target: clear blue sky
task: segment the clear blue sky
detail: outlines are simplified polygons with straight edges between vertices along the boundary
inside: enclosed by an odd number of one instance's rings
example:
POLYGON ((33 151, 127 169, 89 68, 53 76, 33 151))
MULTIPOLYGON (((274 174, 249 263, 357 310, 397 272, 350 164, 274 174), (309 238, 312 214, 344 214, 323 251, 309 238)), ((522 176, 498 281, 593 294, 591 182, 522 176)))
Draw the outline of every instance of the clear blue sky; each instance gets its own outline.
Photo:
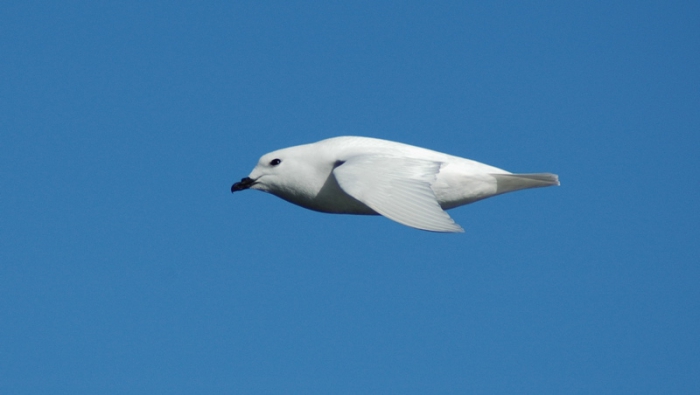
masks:
POLYGON ((79 2, 3 1, 0 9, 0 394, 379 394, 476 393, 585 394, 700 393, 700 181, 700 5, 696 2, 361 2, 79 2), (478 160, 515 172, 553 172, 560 175, 562 187, 516 192, 450 211, 467 233, 448 236, 413 230, 383 218, 318 214, 254 190, 232 195, 229 186, 250 172, 260 155, 272 150, 340 135, 361 135, 396 140, 478 160))

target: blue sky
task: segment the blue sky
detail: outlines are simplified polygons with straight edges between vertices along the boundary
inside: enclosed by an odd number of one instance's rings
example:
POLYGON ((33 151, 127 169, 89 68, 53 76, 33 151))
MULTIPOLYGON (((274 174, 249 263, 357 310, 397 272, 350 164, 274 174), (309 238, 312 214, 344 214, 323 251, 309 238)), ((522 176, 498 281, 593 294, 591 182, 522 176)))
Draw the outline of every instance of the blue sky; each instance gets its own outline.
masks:
POLYGON ((78 2, 4 1, 0 7, 0 390, 6 394, 150 393, 267 393, 271 394, 470 393, 700 393, 700 259, 697 167, 700 142, 700 6, 692 2, 271 2, 78 2), (515 172, 559 173, 563 186, 508 194, 449 211, 467 233, 448 235, 416 231, 383 218, 319 214, 252 190, 231 196, 230 185, 249 173, 260 154, 337 135, 362 135, 400 141, 474 159, 515 172))

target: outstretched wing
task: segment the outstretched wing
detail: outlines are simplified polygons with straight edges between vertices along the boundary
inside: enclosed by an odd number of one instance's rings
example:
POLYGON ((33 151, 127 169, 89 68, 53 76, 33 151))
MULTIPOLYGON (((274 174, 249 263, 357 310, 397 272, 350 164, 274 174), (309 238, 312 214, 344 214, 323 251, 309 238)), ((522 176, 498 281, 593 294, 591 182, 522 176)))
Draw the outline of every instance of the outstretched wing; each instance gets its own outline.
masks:
POLYGON ((463 232, 462 228, 441 208, 431 187, 441 166, 440 162, 426 160, 376 155, 359 155, 350 158, 335 168, 333 173, 340 187, 347 193, 368 206, 381 215, 407 226, 434 232, 463 232))

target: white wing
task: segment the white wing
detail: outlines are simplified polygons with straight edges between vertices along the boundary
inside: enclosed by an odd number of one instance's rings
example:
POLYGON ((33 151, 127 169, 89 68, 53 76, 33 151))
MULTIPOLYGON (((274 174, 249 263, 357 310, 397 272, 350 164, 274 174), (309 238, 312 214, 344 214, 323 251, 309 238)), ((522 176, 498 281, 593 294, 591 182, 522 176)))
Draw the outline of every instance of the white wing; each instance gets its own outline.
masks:
POLYGON ((381 215, 407 226, 434 232, 464 232, 440 206, 431 187, 440 168, 440 162, 426 160, 376 155, 358 155, 349 159, 334 169, 333 173, 340 187, 347 193, 368 206, 381 215))

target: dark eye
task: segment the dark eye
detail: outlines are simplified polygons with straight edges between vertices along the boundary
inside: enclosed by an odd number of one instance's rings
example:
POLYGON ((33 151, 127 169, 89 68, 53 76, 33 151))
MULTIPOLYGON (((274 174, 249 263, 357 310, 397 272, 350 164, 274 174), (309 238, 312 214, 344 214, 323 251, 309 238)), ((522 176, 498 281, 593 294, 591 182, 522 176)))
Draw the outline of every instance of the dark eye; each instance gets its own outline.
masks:
POLYGON ((276 166, 280 164, 281 162, 281 160, 279 159, 274 159, 272 160, 271 160, 269 164, 272 166, 276 166))

